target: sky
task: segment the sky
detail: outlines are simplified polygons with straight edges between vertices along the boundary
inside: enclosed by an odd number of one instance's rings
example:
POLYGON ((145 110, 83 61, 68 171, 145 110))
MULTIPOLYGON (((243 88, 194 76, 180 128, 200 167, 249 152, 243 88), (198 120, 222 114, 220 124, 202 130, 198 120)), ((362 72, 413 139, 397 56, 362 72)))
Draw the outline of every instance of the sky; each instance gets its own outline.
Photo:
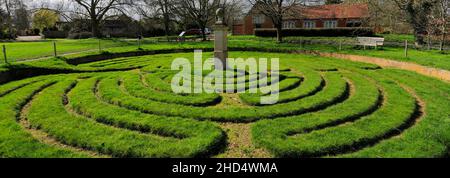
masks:
MULTIPOLYGON (((51 8, 55 8, 56 4, 58 4, 62 2, 67 2, 65 3, 65 8, 69 8, 71 7, 68 2, 70 2, 73 0, 30 0, 26 0, 25 2, 27 1, 31 3, 27 3, 27 6, 30 8, 41 8, 42 6, 45 7, 51 8)), ((133 18, 137 19, 141 18, 135 12, 133 18)), ((242 0, 243 3, 249 4, 247 0, 242 0)), ((317 2, 322 0, 309 0, 312 1, 317 2)), ((311 3, 307 3, 310 4, 311 6, 311 3)))
MULTIPOLYGON (((51 5, 53 3, 64 1, 68 1, 66 0, 30 0, 32 5, 37 5, 43 2, 51 5)), ((243 0, 243 2, 246 2, 246 0, 243 0)), ((318 1, 316 0, 311 0, 314 1, 318 1)))

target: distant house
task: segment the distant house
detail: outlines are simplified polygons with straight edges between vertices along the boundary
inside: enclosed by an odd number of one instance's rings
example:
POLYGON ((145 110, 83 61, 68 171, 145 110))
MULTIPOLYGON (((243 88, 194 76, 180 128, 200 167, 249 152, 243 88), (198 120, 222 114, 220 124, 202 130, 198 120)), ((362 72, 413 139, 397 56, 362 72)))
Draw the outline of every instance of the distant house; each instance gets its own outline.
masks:
MULTIPOLYGON (((141 34, 141 27, 137 22, 130 18, 125 16, 121 16, 116 19, 111 19, 103 20, 100 25, 101 30, 102 34, 106 37, 125 37, 134 38, 141 34)), ((91 25, 91 21, 88 19, 75 19, 70 22, 60 21, 56 23, 56 28, 61 31, 66 31, 71 33, 90 32, 92 31, 91 25)))
MULTIPOLYGON (((331 5, 309 6, 302 6, 294 7, 289 13, 284 16, 284 22, 283 27, 284 29, 297 28, 332 28, 355 27, 359 27, 364 26, 364 22, 369 18, 369 11, 368 4, 364 3, 359 3, 357 4, 337 4, 331 5)), ((256 8, 252 8, 242 21, 236 21, 233 25, 233 34, 238 35, 253 35, 255 29, 262 28, 275 28, 270 18, 260 13, 256 8)))
POLYGON ((118 37, 137 37, 137 35, 138 35, 136 30, 130 30, 129 26, 133 25, 132 20, 126 19, 127 20, 123 20, 119 19, 121 20, 104 20, 102 24, 101 23, 101 28, 103 35, 107 36, 118 37))

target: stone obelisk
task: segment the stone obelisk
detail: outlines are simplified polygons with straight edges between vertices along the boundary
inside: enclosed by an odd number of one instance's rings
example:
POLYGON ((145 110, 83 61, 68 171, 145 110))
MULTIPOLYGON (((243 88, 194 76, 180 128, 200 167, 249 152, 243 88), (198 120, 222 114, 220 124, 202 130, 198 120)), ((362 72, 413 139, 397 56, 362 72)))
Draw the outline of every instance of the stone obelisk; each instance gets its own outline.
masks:
POLYGON ((215 40, 214 57, 222 62, 223 70, 227 69, 227 65, 228 51, 227 42, 228 28, 225 22, 224 17, 224 10, 223 8, 219 8, 216 12, 217 19, 214 28, 214 33, 215 37, 214 38, 215 40))

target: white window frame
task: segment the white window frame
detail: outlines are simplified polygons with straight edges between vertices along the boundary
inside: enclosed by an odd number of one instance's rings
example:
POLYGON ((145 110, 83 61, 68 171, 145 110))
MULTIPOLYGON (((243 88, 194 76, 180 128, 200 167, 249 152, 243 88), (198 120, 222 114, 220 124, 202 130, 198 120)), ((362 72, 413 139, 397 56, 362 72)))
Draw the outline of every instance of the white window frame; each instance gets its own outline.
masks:
POLYGON ((304 21, 303 26, 303 28, 316 28, 316 22, 311 20, 306 20, 308 21, 304 21))
POLYGON ((264 23, 265 21, 265 16, 260 14, 256 14, 255 16, 254 14, 252 20, 254 25, 260 25, 264 23))
POLYGON ((326 20, 324 23, 324 28, 337 28, 338 23, 337 20, 326 20))
POLYGON ((295 21, 284 21, 283 24, 283 29, 291 29, 296 28, 296 24, 295 21))
POLYGON ((354 19, 355 20, 348 20, 346 23, 347 28, 348 27, 350 23, 352 26, 352 27, 356 24, 362 24, 362 20, 358 20, 354 19))

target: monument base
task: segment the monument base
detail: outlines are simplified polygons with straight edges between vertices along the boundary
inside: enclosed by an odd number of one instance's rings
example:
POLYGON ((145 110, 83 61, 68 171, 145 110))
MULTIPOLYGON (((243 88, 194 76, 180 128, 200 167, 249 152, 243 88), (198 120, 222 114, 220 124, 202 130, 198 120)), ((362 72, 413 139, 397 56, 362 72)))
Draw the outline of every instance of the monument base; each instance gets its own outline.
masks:
MULTIPOLYGON (((220 60, 222 67, 223 70, 227 69, 227 60, 226 60, 228 57, 228 51, 214 51, 214 56, 215 58, 220 60)), ((218 66, 217 64, 216 66, 218 66)))
POLYGON ((227 44, 228 29, 225 25, 221 24, 216 24, 214 28, 214 33, 215 37, 214 38, 215 42, 214 56, 215 58, 220 60, 222 63, 223 70, 226 70, 227 68, 228 49, 227 44))

